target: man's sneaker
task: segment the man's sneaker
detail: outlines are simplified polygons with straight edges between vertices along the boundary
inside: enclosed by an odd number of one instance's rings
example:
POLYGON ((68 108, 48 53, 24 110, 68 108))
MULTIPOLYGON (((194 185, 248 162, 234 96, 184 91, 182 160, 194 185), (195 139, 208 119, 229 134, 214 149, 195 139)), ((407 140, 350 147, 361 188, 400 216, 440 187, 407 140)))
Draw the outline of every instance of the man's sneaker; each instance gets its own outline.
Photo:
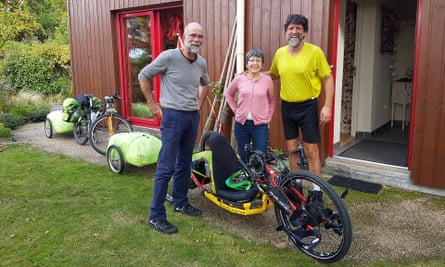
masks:
POLYGON ((201 216, 202 214, 202 212, 200 210, 193 207, 189 204, 187 204, 181 207, 175 207, 174 210, 176 212, 180 212, 187 215, 192 216, 201 216))
POLYGON ((147 223, 150 227, 162 233, 167 234, 173 234, 177 232, 177 228, 166 220, 167 219, 163 219, 157 220, 149 219, 147 223))

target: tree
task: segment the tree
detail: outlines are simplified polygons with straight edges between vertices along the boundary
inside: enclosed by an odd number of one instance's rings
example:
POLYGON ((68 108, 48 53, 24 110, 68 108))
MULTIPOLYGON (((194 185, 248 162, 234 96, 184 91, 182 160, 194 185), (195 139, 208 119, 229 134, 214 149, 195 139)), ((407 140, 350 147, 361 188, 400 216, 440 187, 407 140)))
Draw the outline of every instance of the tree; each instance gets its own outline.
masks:
POLYGON ((0 3, 0 50, 7 41, 20 41, 31 40, 36 39, 39 33, 43 32, 43 28, 37 21, 35 15, 29 12, 25 1, 21 0, 2 0, 0 3))
POLYGON ((49 39, 58 39, 65 43, 68 43, 67 20, 66 4, 64 0, 0 0, 0 53, 6 41, 16 41, 20 42, 37 41, 43 42, 49 39))

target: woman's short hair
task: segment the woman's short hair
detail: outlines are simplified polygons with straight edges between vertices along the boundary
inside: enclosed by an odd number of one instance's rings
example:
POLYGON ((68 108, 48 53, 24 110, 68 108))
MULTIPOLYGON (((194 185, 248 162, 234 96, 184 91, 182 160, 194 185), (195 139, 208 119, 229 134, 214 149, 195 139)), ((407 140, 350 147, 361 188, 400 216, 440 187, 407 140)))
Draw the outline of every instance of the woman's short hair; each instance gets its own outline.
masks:
POLYGON ((304 30, 304 32, 308 32, 308 20, 305 16, 298 14, 289 14, 284 25, 284 29, 286 33, 287 30, 289 25, 292 24, 302 25, 304 30))
POLYGON ((251 49, 251 50, 247 52, 246 57, 246 63, 248 62, 251 57, 256 57, 261 58, 262 63, 264 63, 264 54, 261 49, 256 48, 255 48, 251 49))

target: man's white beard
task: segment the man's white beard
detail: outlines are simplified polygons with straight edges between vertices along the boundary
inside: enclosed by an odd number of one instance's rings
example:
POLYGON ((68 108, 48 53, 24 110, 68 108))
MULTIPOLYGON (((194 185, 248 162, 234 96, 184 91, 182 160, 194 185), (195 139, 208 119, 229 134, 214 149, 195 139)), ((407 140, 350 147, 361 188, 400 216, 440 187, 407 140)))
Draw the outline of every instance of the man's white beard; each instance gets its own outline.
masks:
POLYGON ((187 43, 186 46, 186 47, 190 53, 197 54, 198 54, 201 48, 201 46, 197 47, 191 45, 191 43, 187 43))
POLYGON ((288 44, 292 47, 296 47, 301 43, 303 39, 301 38, 297 38, 296 40, 293 38, 292 38, 288 40, 288 44))

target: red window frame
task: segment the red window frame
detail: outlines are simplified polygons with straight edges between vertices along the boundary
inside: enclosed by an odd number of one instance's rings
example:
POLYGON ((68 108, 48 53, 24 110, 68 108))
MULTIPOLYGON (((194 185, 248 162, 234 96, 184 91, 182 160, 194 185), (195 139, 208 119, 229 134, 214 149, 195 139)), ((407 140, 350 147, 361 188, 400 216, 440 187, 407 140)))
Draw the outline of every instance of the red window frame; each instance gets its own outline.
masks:
MULTIPOLYGON (((182 5, 170 5, 166 6, 132 11, 119 12, 116 17, 119 57, 120 94, 121 93, 123 106, 122 111, 123 115, 134 125, 155 128, 159 128, 160 124, 160 120, 158 117, 150 118, 142 118, 131 116, 129 104, 131 101, 133 91, 132 84, 129 80, 128 74, 131 69, 130 61, 128 59, 129 51, 126 50, 125 44, 128 38, 124 33, 123 27, 127 27, 124 22, 127 18, 142 16, 150 16, 150 25, 151 43, 152 61, 162 52, 163 42, 163 38, 161 26, 160 11, 162 10, 182 7, 182 5)), ((153 80, 153 96, 155 101, 159 102, 160 84, 160 78, 158 74, 153 80)))

